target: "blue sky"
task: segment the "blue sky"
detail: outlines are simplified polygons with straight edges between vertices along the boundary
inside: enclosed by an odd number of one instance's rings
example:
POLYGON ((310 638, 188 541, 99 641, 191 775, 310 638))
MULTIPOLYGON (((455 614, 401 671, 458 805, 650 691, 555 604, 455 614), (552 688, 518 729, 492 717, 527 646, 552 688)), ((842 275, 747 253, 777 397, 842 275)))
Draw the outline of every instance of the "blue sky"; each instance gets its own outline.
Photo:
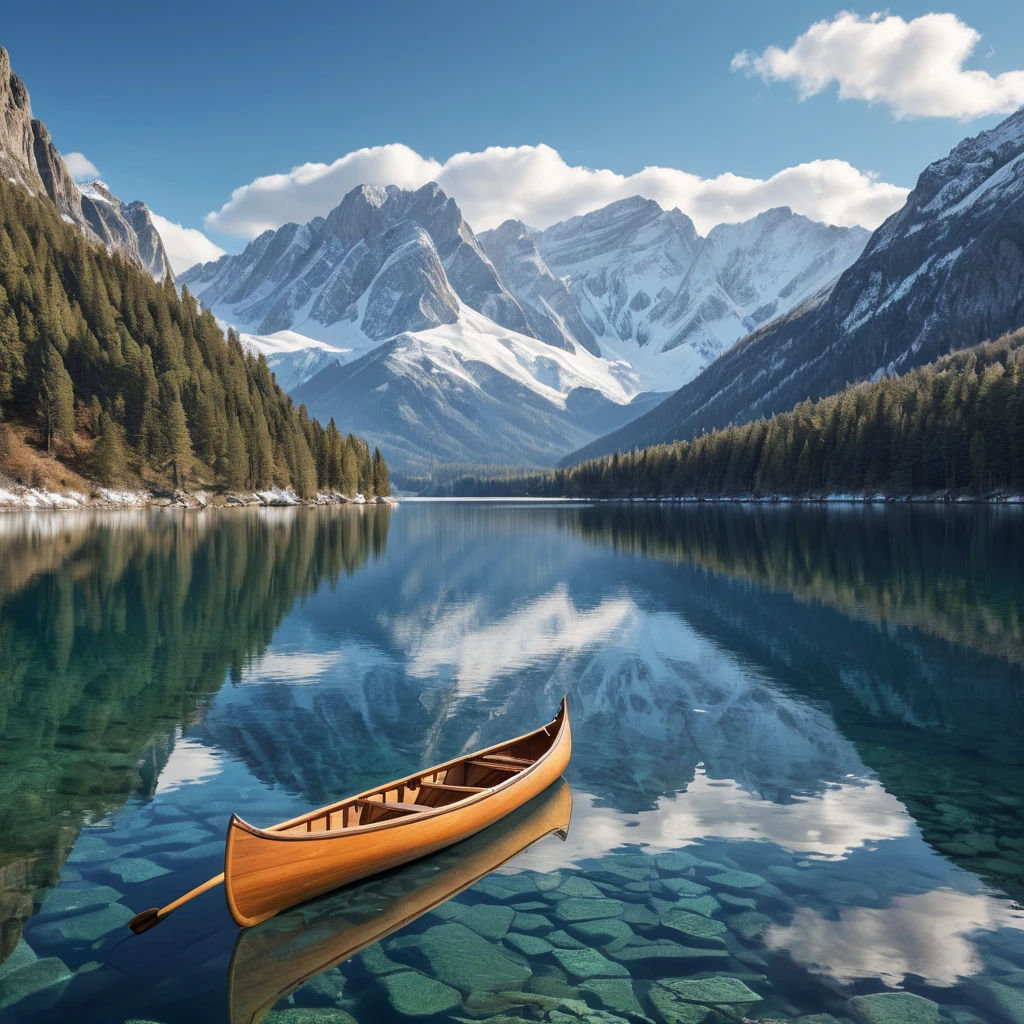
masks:
MULTIPOLYGON (((789 46, 814 23, 846 9, 866 18, 877 5, 805 2, 625 3, 518 0, 514 3, 201 3, 185 0, 172 5, 117 2, 83 4, 11 5, 4 15, 0 39, 29 88, 35 114, 46 122, 62 152, 84 152, 122 199, 141 198, 164 217, 195 227, 251 180, 309 162, 329 163, 358 148, 398 143, 442 162, 456 152, 547 144, 567 163, 629 175, 651 164, 713 179, 726 172, 765 180, 788 167, 820 159, 840 160, 898 186, 911 187, 921 169, 964 137, 996 123, 1006 115, 990 114, 964 121, 948 116, 897 117, 886 102, 838 101, 834 83, 801 102, 797 83, 729 69, 735 53, 789 46)), ((954 13, 983 36, 965 65, 994 75, 1024 68, 1024 3, 976 0, 969 5, 902 3, 888 10, 909 22, 931 11, 954 13)), ((229 250, 245 243, 216 223, 209 235, 229 250)))

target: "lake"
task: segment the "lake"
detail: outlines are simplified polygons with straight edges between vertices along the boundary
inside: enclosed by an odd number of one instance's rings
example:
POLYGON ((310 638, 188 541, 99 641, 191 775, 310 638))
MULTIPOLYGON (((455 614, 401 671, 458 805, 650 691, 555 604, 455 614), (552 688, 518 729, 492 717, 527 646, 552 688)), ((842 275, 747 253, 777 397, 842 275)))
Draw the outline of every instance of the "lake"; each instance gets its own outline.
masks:
POLYGON ((872 1024, 1024 1022, 1024 513, 1004 508, 603 505, 410 501, 394 507, 0 516, 0 1020, 11 1021, 318 1024, 386 1021, 527 1020, 716 1024, 737 1019, 872 1024), (564 782, 467 844, 238 932, 217 889, 191 902, 150 932, 134 937, 124 925, 137 911, 166 903, 222 869, 225 824, 233 810, 260 827, 549 721, 568 693, 575 751, 564 782))

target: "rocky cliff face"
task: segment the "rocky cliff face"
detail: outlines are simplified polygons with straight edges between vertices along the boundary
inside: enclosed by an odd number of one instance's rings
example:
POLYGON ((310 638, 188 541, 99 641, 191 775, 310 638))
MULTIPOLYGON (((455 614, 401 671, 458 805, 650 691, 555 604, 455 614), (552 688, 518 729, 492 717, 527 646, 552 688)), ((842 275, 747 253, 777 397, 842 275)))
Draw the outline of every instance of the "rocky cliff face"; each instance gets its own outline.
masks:
POLYGON ((163 244, 144 203, 122 204, 100 181, 80 189, 68 171, 44 123, 33 118, 28 91, 22 81, 12 69, 7 51, 0 46, 0 173, 26 187, 32 194, 48 197, 65 220, 78 226, 89 239, 123 254, 155 277, 162 278, 172 271, 163 244))
POLYGON ((664 211, 656 202, 636 196, 555 225, 536 235, 537 248, 548 266, 566 282, 576 307, 598 340, 603 353, 629 360, 649 383, 686 383, 746 333, 797 305, 841 273, 859 256, 869 235, 861 228, 841 228, 813 222, 785 208, 772 209, 744 223, 718 225, 702 239, 689 218, 677 210, 664 211))
POLYGON ((693 436, 700 432, 788 410, 801 400, 833 394, 850 382, 897 373, 928 363, 948 352, 1019 328, 1024 322, 1024 108, 994 128, 959 144, 948 156, 924 169, 905 206, 873 233, 862 255, 838 279, 796 308, 751 334, 650 414, 572 455, 570 460, 693 436))

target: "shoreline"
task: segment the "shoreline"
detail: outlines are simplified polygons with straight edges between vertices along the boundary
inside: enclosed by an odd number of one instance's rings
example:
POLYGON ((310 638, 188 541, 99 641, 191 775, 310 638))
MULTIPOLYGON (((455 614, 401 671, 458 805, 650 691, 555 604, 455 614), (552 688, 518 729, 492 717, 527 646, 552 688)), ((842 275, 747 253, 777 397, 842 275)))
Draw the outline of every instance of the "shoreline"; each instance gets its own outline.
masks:
POLYGON ((196 492, 176 491, 172 494, 97 488, 87 495, 79 491, 60 492, 20 485, 4 485, 0 481, 0 513, 95 511, 119 511, 155 509, 193 510, 197 511, 236 508, 253 508, 316 507, 336 505, 355 505, 398 504, 398 498, 390 496, 366 499, 361 493, 351 498, 337 492, 318 493, 313 499, 302 499, 292 491, 276 488, 263 491, 216 494, 201 490, 196 492))
POLYGON ((408 501, 465 502, 514 502, 595 504, 600 503, 621 504, 695 505, 706 504, 782 505, 824 505, 841 504, 878 505, 947 505, 1024 506, 1024 494, 998 495, 984 497, 943 495, 933 496, 903 496, 856 494, 834 494, 823 496, 738 496, 626 497, 592 497, 570 496, 557 497, 522 495, 487 496, 407 495, 402 498, 408 501))

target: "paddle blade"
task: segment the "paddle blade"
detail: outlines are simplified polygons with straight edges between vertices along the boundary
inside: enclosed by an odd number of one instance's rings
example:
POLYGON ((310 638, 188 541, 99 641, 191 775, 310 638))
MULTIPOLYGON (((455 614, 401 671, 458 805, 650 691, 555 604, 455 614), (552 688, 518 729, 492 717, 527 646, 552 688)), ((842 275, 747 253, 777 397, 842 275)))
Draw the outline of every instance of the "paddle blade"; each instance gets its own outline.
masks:
POLYGON ((128 922, 128 927, 136 934, 140 934, 150 929, 159 923, 162 919, 159 908, 150 908, 137 915, 128 922))

